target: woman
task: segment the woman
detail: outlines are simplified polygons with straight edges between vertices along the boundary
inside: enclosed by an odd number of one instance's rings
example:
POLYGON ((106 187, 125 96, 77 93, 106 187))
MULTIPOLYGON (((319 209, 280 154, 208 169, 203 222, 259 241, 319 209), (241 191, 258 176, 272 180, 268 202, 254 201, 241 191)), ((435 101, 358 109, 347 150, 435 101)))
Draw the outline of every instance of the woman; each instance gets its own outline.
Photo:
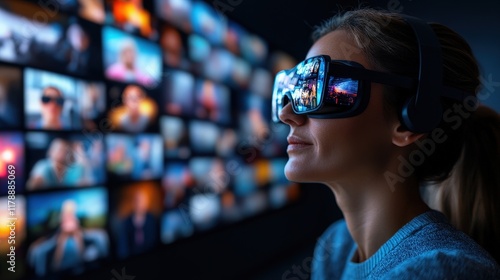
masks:
POLYGON ((106 77, 115 80, 125 82, 137 82, 143 85, 152 85, 153 81, 152 77, 147 74, 142 72, 137 65, 138 55, 138 49, 136 43, 131 39, 123 39, 119 53, 118 61, 115 63, 110 65, 106 70, 106 77))
POLYGON ((146 94, 142 88, 138 86, 134 85, 129 85, 123 90, 122 101, 124 106, 123 108, 126 112, 120 117, 118 125, 121 129, 126 131, 135 133, 144 131, 149 124, 150 120, 149 116, 145 114, 141 110, 141 104, 148 100, 146 94))
POLYGON ((31 171, 30 176, 26 184, 28 189, 31 190, 54 187, 69 186, 79 186, 88 185, 90 182, 94 182, 92 178, 86 178, 84 175, 86 170, 85 166, 77 162, 75 162, 74 153, 71 148, 71 143, 64 139, 56 138, 50 143, 47 153, 47 158, 37 161, 31 171), (87 182, 84 180, 90 180, 87 182))
POLYGON ((50 130, 56 130, 67 129, 71 127, 65 120, 63 116, 63 108, 65 101, 65 99, 61 91, 57 88, 52 86, 48 86, 43 89, 42 95, 40 99, 41 113, 41 118, 36 123, 31 126, 31 128, 40 128, 50 130))
MULTIPOLYGON (((288 153, 289 159, 284 170, 288 180, 303 182, 322 182, 331 188, 345 219, 333 224, 318 241, 313 262, 313 279, 500 279, 500 268, 491 256, 468 236, 452 227, 442 213, 430 210, 419 194, 419 185, 431 180, 437 182, 445 180, 459 156, 463 142, 463 128, 460 124, 468 121, 464 108, 470 108, 465 93, 474 94, 479 86, 479 73, 477 64, 467 43, 449 28, 438 24, 419 24, 419 29, 431 27, 439 40, 430 55, 421 45, 428 39, 420 37, 417 42, 415 24, 399 15, 373 10, 357 10, 334 17, 314 32, 315 42, 307 55, 308 59, 296 69, 321 60, 320 72, 326 73, 323 83, 317 82, 318 108, 304 108, 296 106, 289 100, 294 100, 293 94, 280 94, 280 88, 275 87, 273 99, 274 117, 290 126, 288 153), (442 51, 442 78, 425 91, 420 91, 428 80, 437 79, 429 72, 436 72, 436 67, 426 67, 440 59, 429 59, 423 55, 434 56, 436 49, 442 51), (326 90, 337 92, 350 92, 350 101, 336 105, 326 90), (431 102, 417 108, 416 92, 431 102), (438 90, 432 89, 442 84, 447 85, 438 90), (446 92, 447 98, 438 96, 446 92), (451 108, 462 109, 458 113, 451 108), (420 81, 416 87, 417 76, 420 81)), ((293 74, 293 69, 277 75, 277 86, 283 76, 293 74)), ((299 78, 295 86, 308 82, 299 78)))
POLYGON ((61 220, 59 232, 56 236, 56 245, 52 264, 55 271, 63 270, 78 266, 83 262, 84 240, 84 234, 81 228, 79 220, 77 216, 76 206, 77 206, 75 202, 71 200, 65 200, 62 206, 60 218, 61 220))

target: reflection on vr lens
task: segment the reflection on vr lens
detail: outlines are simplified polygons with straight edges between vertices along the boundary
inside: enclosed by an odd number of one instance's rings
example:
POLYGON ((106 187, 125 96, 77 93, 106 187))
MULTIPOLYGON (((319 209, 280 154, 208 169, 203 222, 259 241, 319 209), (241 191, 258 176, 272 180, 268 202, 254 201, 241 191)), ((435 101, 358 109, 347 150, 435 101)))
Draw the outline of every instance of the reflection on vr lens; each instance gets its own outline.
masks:
POLYGON ((306 112, 314 110, 318 107, 317 96, 317 79, 306 79, 304 80, 299 80, 292 93, 292 100, 294 107, 297 112, 306 112))
POLYGON ((321 58, 312 58, 298 64, 296 67, 288 71, 283 71, 277 74, 275 82, 275 88, 273 93, 274 111, 276 119, 282 107, 283 97, 288 94, 291 99, 288 101, 292 103, 294 110, 298 113, 311 112, 315 110, 319 107, 318 100, 318 75, 320 71, 321 58))
POLYGON ((352 107, 356 104, 358 89, 358 80, 353 80, 349 78, 331 77, 329 79, 327 93, 325 97, 325 103, 329 105, 341 106, 344 110, 352 107))

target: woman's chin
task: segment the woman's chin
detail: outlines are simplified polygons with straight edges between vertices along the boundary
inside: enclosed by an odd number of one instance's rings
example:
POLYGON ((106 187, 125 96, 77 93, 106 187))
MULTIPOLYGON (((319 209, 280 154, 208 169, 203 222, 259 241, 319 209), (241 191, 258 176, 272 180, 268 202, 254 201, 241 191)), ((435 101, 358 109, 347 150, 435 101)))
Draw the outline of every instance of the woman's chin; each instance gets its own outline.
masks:
POLYGON ((288 161, 285 167, 284 172, 286 177, 289 181, 301 183, 312 182, 315 180, 313 178, 309 178, 315 173, 309 171, 309 172, 302 167, 296 166, 298 165, 293 164, 293 162, 288 161))

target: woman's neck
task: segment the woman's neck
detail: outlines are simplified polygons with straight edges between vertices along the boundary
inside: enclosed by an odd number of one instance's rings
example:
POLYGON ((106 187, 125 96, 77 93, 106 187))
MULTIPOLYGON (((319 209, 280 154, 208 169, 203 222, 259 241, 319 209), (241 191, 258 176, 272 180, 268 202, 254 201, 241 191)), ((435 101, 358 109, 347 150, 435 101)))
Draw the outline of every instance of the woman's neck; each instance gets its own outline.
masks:
POLYGON ((58 118, 52 118, 50 119, 44 120, 42 126, 43 124, 43 128, 50 129, 60 129, 62 128, 62 124, 60 119, 58 118))
POLYGON ((389 188, 383 177, 379 182, 370 180, 369 186, 364 184, 363 190, 337 185, 330 185, 334 192, 337 203, 344 215, 348 229, 352 237, 358 246, 357 251, 353 261, 358 262, 362 262, 369 258, 403 226, 417 216, 429 210, 428 206, 424 203, 420 197, 418 186, 416 180, 408 180, 395 189, 389 188))

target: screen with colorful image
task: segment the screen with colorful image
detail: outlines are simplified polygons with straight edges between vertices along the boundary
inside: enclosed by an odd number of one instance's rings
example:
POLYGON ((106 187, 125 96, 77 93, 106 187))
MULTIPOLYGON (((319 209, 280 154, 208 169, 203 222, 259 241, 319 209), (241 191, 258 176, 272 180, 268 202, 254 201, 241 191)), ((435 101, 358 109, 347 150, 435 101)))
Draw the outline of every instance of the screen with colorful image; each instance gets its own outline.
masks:
POLYGON ((216 10, 213 6, 201 1, 197 1, 193 3, 191 14, 191 19, 192 27, 194 32, 203 36, 209 40, 212 44, 216 45, 220 45, 223 43, 227 28, 227 22, 224 18, 219 11, 216 10))
POLYGON ((0 195, 5 195, 9 192, 7 186, 15 186, 15 193, 20 193, 24 191, 25 169, 24 159, 25 159, 24 141, 22 133, 18 132, 0 132, 0 195))
POLYGON ((284 206, 290 202, 297 200, 300 194, 300 185, 297 183, 293 183, 287 182, 287 183, 275 185, 269 189, 269 206, 274 209, 278 209, 284 206))
POLYGON ((181 209, 173 209, 175 210, 168 211, 163 214, 161 224, 161 241, 166 244, 171 243, 179 239, 188 237, 192 235, 194 231, 194 227, 192 222, 187 212, 185 212, 181 209))
POLYGON ((240 199, 241 208, 242 216, 247 217, 252 216, 263 212, 268 209, 269 205, 268 192, 261 190, 250 194, 240 199))
POLYGON ((68 130, 79 131, 83 128, 90 130, 96 129, 100 120, 104 115, 106 108, 105 86, 103 82, 82 80, 59 74, 38 69, 26 68, 24 72, 25 95, 25 126, 29 129, 58 130, 68 130))
MULTIPOLYGON (((257 80, 250 80, 252 77, 252 68, 249 62, 243 59, 238 57, 234 57, 233 65, 232 67, 231 74, 229 77, 229 84, 243 90, 248 88, 251 83, 257 81, 260 85, 261 81, 257 80)), ((265 80, 264 83, 265 85, 265 80)))
POLYGON ((64 133, 32 132, 26 133, 26 152, 29 156, 27 161, 28 173, 26 184, 26 190, 31 191, 45 189, 71 187, 85 187, 104 183, 106 179, 105 167, 104 144, 102 140, 91 140, 83 135, 75 133, 68 134, 64 133))
POLYGON ((247 143, 254 146, 265 146, 266 142, 269 141, 269 137, 275 136, 271 133, 269 120, 270 112, 270 99, 267 99, 257 94, 251 94, 250 92, 246 92, 246 94, 242 95, 239 101, 240 102, 239 119, 241 129, 240 131, 241 137, 247 143))
POLYGON ((179 31, 175 28, 167 24, 164 24, 161 29, 160 38, 160 44, 162 48, 163 52, 163 61, 167 66, 172 67, 183 69, 188 69, 190 64, 190 63, 187 57, 187 53, 185 48, 186 44, 186 36, 179 31))
POLYGON ((134 137, 130 135, 118 134, 107 134, 105 140, 107 149, 107 169, 110 174, 110 180, 114 177, 118 180, 127 180, 131 179, 133 170, 133 160, 135 156, 133 151, 134 143, 134 137))
POLYGON ((239 221, 243 219, 243 213, 241 205, 241 199, 236 197, 233 191, 227 190, 221 194, 221 222, 228 224, 233 223, 239 221))
POLYGON ((112 241, 114 242, 115 254, 120 258, 124 258, 133 255, 141 254, 151 250, 159 243, 160 237, 160 225, 159 218, 163 208, 162 190, 157 182, 139 182, 118 187, 113 190, 112 203, 112 219, 111 223, 112 231, 112 241))
POLYGON ((231 74, 233 71, 234 63, 236 59, 234 55, 230 52, 226 50, 222 49, 212 49, 207 57, 203 59, 203 75, 208 78, 215 81, 220 82, 227 82, 230 80, 231 74), (214 71, 215 68, 218 71, 214 71))
POLYGON ((150 39, 157 39, 157 33, 153 25, 150 12, 145 7, 143 0, 107 0, 107 2, 113 15, 107 18, 113 19, 113 24, 123 30, 130 33, 134 33, 150 39))
POLYGON ((99 68, 98 63, 101 57, 100 48, 99 27, 93 23, 51 11, 51 16, 35 16, 39 7, 36 3, 31 3, 24 1, 3 1, 0 10, 0 21, 3 25, 0 29, 0 37, 2 41, 0 45, 0 60, 20 64, 46 68, 53 70, 66 72, 79 75, 94 76, 99 68))
POLYGON ((205 194, 196 194, 190 197, 188 205, 189 205, 189 214, 190 218, 196 230, 203 231, 210 229, 216 226, 219 221, 221 217, 221 209, 220 198, 218 195, 211 193, 207 193, 205 194))
POLYGON ((101 119, 106 111, 106 88, 103 82, 89 81, 77 81, 76 86, 76 95, 80 98, 78 103, 79 107, 78 111, 80 112, 82 120, 82 125, 85 129, 90 131, 97 130, 102 127, 101 123, 101 119))
POLYGON ((212 51, 212 47, 207 39, 200 35, 196 34, 190 34, 187 40, 188 42, 188 49, 189 57, 193 63, 197 66, 195 67, 194 71, 196 71, 200 74, 202 74, 204 69, 203 65, 208 59, 212 51))
POLYGON ((221 133, 221 128, 215 124, 205 121, 192 120, 189 124, 189 128, 190 140, 192 148, 193 153, 200 154, 215 154, 216 150, 216 145, 221 133), (199 139, 203 139, 203 141, 199 141, 199 139))
POLYGON ((142 134, 135 137, 135 148, 134 146, 135 155, 133 165, 132 179, 141 180, 157 179, 161 177, 163 170, 163 144, 161 136, 157 134, 142 134))
POLYGON ((78 15, 83 18, 96 23, 101 24, 105 22, 106 16, 104 2, 104 0, 79 0, 78 15))
POLYGON ((0 129, 11 128, 21 128, 22 112, 20 108, 22 108, 21 98, 22 96, 22 87, 21 70, 17 68, 5 66, 0 66, 0 129))
POLYGON ((164 104, 164 112, 171 115, 184 116, 193 116, 194 100, 195 79, 193 75, 187 72, 181 71, 172 71, 165 77, 165 85, 163 90, 164 104))
POLYGON ((142 86, 133 84, 123 85, 114 85, 109 88, 109 95, 110 107, 107 120, 111 122, 111 129, 124 132, 137 133, 149 130, 154 130, 154 127, 157 122, 158 107, 157 102, 154 98, 154 92, 149 90, 142 86))
POLYGON ((27 197, 27 219, 28 239, 27 262, 33 275, 37 277, 44 277, 55 274, 78 274, 91 264, 97 264, 99 260, 109 257, 110 240, 106 229, 108 206, 108 191, 104 188, 91 188, 93 189, 70 190, 46 193, 34 194, 27 197))
POLYGON ((240 45, 242 56, 251 63, 255 65, 262 65, 268 55, 268 47, 264 40, 257 36, 252 34, 247 34, 243 36, 241 42, 240 40, 240 45))
POLYGON ((236 148, 239 140, 238 137, 237 133, 234 129, 230 128, 226 128, 221 131, 220 135, 217 140, 216 147, 215 146, 217 156, 226 158, 234 156, 237 154, 236 148))
POLYGON ((253 165, 245 164, 241 162, 237 170, 238 170, 234 177, 234 183, 233 188, 234 194, 238 197, 244 197, 249 195, 256 191, 258 187, 258 184, 256 178, 256 170, 253 165))
POLYGON ((273 79, 274 78, 268 70, 261 68, 256 68, 253 72, 251 77, 249 90, 262 96, 266 98, 270 98, 272 93, 273 79))
POLYGON ((122 82, 137 83, 147 87, 153 88, 161 83, 162 73, 162 52, 159 45, 145 39, 133 36, 129 33, 105 25, 102 32, 103 48, 103 62, 105 77, 111 80, 122 82))
POLYGON ((226 190, 229 186, 231 182, 231 178, 230 174, 226 170, 226 164, 223 160, 219 158, 203 157, 197 157, 191 159, 189 163, 190 171, 192 175, 195 188, 199 191, 219 194, 226 190))
POLYGON ((163 143, 160 135, 154 134, 126 135, 128 134, 110 134, 106 136, 107 156, 107 168, 110 173, 111 179, 123 181, 128 180, 147 180, 161 177, 163 169, 163 143))
POLYGON ((0 207, 2 207, 2 211, 0 211, 0 240, 2 241, 0 244, 0 262, 2 262, 2 268, 0 272, 0 277, 7 280, 14 279, 21 279, 25 276, 26 268, 26 203, 24 195, 16 195, 13 197, 0 197, 0 207))
POLYGON ((191 29, 191 22, 192 4, 192 0, 155 0, 156 6, 155 8, 158 16, 164 20, 168 21, 176 26, 185 32, 189 32, 191 29))
POLYGON ((79 100, 76 89, 76 80, 72 77, 37 69, 26 68, 24 73, 25 97, 25 124, 28 129, 67 130, 77 130, 82 128, 82 123, 80 115, 79 100))
POLYGON ((182 119, 177 117, 163 116, 160 120, 160 128, 162 135, 164 143, 164 151, 165 157, 170 158, 174 158, 187 159, 191 154, 189 139, 189 135, 186 122, 182 119))
POLYGON ((196 117, 200 119, 205 119, 213 122, 225 124, 230 123, 230 107, 229 98, 230 93, 228 88, 217 84, 208 80, 198 80, 195 87, 195 103, 194 108, 196 117))
POLYGON ((241 55, 240 43, 243 37, 246 36, 246 31, 238 24, 232 21, 229 21, 225 38, 225 46, 226 46, 228 50, 237 55, 241 55))
POLYGON ((179 206, 185 199, 187 195, 187 190, 192 187, 195 183, 191 170, 186 162, 170 162, 165 166, 165 170, 162 182, 162 186, 164 190, 165 196, 164 201, 164 205, 166 209, 170 209, 179 206))
POLYGON ((267 157, 281 157, 286 156, 286 149, 288 144, 287 137, 290 131, 289 127, 280 124, 272 123, 269 126, 269 130, 270 132, 269 137, 265 138, 260 142, 261 152, 262 156, 267 157))

